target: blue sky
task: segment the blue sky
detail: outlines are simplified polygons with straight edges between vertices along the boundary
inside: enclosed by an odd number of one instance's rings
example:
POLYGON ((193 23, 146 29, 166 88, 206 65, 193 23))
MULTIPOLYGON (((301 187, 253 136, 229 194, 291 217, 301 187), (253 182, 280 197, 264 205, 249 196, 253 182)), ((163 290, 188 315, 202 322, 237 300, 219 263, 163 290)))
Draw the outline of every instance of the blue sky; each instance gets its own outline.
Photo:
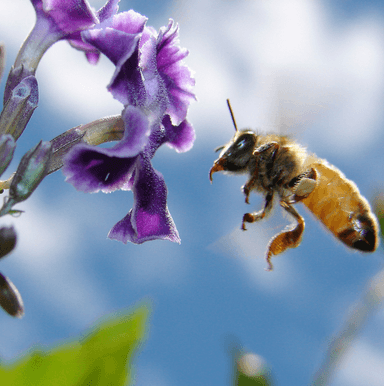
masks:
MULTIPOLYGON (((4 313, 0 314, 0 357, 13 359, 34 344, 52 345, 80 333, 103 315, 148 300, 153 309, 148 340, 136 359, 137 386, 229 385, 231 370, 228 342, 238 342, 246 349, 262 356, 270 365, 278 385, 306 385, 321 362, 331 336, 340 329, 349 309, 358 299, 367 282, 382 266, 382 252, 364 256, 347 250, 301 205, 296 206, 307 222, 301 246, 274 259, 275 271, 266 273, 264 255, 269 238, 290 223, 277 205, 271 219, 249 226, 246 234, 239 230, 243 213, 249 210, 240 191, 245 178, 215 174, 213 184, 209 183, 208 172, 217 155, 212 150, 227 142, 234 133, 225 100, 230 97, 239 127, 250 127, 262 132, 273 131, 291 134, 312 152, 334 164, 359 186, 361 192, 370 200, 383 183, 384 31, 383 7, 376 2, 258 1, 183 0, 171 2, 121 1, 120 10, 133 9, 149 17, 148 24, 158 28, 166 24, 170 16, 180 23, 180 45, 189 49, 188 65, 195 71, 198 102, 191 106, 189 116, 194 125, 197 137, 194 148, 189 153, 179 154, 166 147, 159 149, 153 161, 155 168, 163 173, 169 190, 168 205, 182 239, 181 246, 164 241, 125 245, 106 239, 109 229, 128 212, 132 204, 132 192, 85 195, 66 183, 60 171, 46 178, 33 196, 18 207, 26 211, 20 218, 3 220, 14 224, 19 233, 18 247, 13 254, 1 261, 0 271, 10 277, 22 294, 27 315, 21 320, 14 320, 4 313)), ((48 140, 70 128, 121 111, 121 106, 105 90, 114 68, 105 58, 96 67, 89 66, 81 54, 61 41, 48 51, 38 69, 40 104, 18 146, 17 158, 41 139, 48 140)), ((384 361, 383 311, 379 309, 353 344, 338 370, 332 386, 382 385, 384 361)), ((34 21, 33 9, 28 0, 7 0, 0 3, 0 38, 6 44, 8 69, 34 21)), ((250 196, 251 208, 260 209, 263 200, 254 194, 250 196)))

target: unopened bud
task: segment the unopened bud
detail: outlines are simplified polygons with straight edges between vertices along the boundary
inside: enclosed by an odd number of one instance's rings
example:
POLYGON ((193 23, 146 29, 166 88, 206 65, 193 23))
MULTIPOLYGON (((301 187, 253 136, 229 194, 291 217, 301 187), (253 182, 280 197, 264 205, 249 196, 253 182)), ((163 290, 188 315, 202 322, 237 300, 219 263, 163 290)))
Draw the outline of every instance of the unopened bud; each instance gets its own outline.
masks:
POLYGON ((0 134, 11 134, 16 141, 24 130, 32 114, 37 107, 38 103, 38 86, 36 78, 32 75, 30 75, 22 80, 12 91, 9 97, 6 101, 0 116, 0 124, 1 130, 0 134))
POLYGON ((0 135, 0 175, 1 176, 8 166, 12 159, 16 145, 16 144, 12 136, 8 134, 4 135, 0 135))
POLYGON ((252 353, 244 353, 239 356, 237 360, 237 374, 236 385, 242 385, 267 386, 272 384, 270 371, 269 370, 264 359, 260 356, 256 354, 252 353))
POLYGON ((24 315, 24 307, 22 299, 20 294, 15 285, 11 281, 11 280, 0 273, 0 305, 9 315, 20 318, 24 315))
POLYGON ((16 244, 17 239, 17 235, 12 225, 9 227, 4 227, 0 228, 0 258, 2 258, 13 250, 16 244))
POLYGON ((49 168, 52 152, 52 147, 50 142, 44 142, 40 141, 36 146, 25 154, 21 160, 15 175, 13 178, 9 191, 9 199, 15 203, 23 201, 27 199, 37 187, 42 180, 46 175, 49 168))

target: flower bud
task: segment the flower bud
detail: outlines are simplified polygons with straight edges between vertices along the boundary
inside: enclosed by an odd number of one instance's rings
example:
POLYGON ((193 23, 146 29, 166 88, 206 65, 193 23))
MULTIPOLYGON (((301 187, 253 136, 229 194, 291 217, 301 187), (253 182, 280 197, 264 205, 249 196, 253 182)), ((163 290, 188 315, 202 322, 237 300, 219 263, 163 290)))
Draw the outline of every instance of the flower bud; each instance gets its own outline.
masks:
POLYGON ((267 386, 272 384, 272 379, 270 371, 267 366, 265 360, 260 356, 256 354, 252 353, 242 353, 237 359, 237 368, 236 385, 242 385, 267 386))
POLYGON ((32 75, 30 75, 23 79, 12 91, 9 98, 6 102, 0 116, 0 124, 1 130, 0 134, 11 134, 16 141, 24 130, 32 114, 37 107, 38 103, 38 86, 36 78, 32 75))
POLYGON ((23 302, 21 296, 15 285, 10 281, 11 280, 0 273, 0 305, 6 312, 12 316, 20 318, 24 315, 24 307, 23 302))
POLYGON ((0 258, 2 258, 13 250, 16 244, 17 239, 17 235, 12 225, 9 227, 4 227, 0 228, 0 258))
POLYGON ((8 134, 4 135, 0 135, 0 175, 1 176, 8 166, 12 159, 16 145, 16 144, 12 136, 8 134))
POLYGON ((49 169, 52 152, 52 147, 50 142, 44 142, 40 141, 35 147, 27 152, 22 158, 15 175, 13 178, 9 191, 9 197, 13 204, 27 199, 37 187, 42 180, 46 175, 49 169))

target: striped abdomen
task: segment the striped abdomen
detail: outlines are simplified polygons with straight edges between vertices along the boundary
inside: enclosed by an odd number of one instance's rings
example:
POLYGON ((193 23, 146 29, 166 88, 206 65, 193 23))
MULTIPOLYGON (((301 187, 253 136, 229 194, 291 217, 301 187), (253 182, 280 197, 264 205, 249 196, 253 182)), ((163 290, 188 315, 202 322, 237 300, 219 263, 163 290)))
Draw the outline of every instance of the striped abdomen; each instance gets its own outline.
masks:
POLYGON ((345 177, 340 170, 339 170, 322 159, 309 165, 317 171, 317 183, 315 188, 309 195, 309 196, 301 201, 335 236, 348 246, 366 252, 371 252, 375 251, 379 243, 378 232, 378 224, 376 219, 372 212, 368 202, 360 193, 356 185, 345 177))

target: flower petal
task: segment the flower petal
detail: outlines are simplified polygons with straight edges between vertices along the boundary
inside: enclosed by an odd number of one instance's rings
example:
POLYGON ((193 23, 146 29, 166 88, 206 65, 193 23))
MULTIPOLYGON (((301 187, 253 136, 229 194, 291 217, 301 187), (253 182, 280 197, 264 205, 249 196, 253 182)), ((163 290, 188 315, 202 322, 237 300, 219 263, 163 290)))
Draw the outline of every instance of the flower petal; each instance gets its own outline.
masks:
POLYGON ((160 124, 162 118, 169 104, 168 93, 165 83, 159 73, 157 65, 157 39, 152 29, 145 27, 140 43, 139 58, 139 66, 143 78, 146 95, 145 103, 146 109, 150 111, 150 121, 153 123, 160 124))
POLYGON ((175 242, 180 243, 180 239, 176 228, 167 206, 167 190, 163 176, 152 167, 150 160, 142 156, 140 160, 136 165, 135 176, 135 180, 132 189, 134 193, 134 205, 127 215, 112 228, 108 235, 109 239, 114 239, 126 243, 129 241, 138 244, 151 240, 158 239, 166 239, 175 242))
MULTIPOLYGON (((89 63, 94 65, 98 62, 100 55, 100 51, 93 46, 93 45, 83 41, 81 35, 81 31, 77 31, 69 36, 67 39, 70 45, 74 48, 85 52, 87 59, 89 63)), ((120 0, 109 0, 97 13, 98 18, 100 23, 116 14, 119 8, 118 4, 120 0)))
POLYGON ((138 154, 145 146, 148 142, 148 138, 150 133, 148 118, 140 109, 133 106, 127 106, 121 114, 125 124, 125 130, 123 139, 119 142, 111 149, 114 155, 127 157, 127 155, 131 157, 138 154))
POLYGON ((83 39, 88 43, 94 45, 97 49, 108 57, 116 66, 115 72, 109 85, 108 89, 116 99, 125 105, 130 104, 137 106, 145 104, 145 90, 142 77, 138 65, 138 53, 137 46, 146 22, 147 18, 131 10, 129 11, 120 13, 106 20, 100 24, 94 29, 85 31, 82 34, 83 39))
POLYGON ((179 48, 178 31, 178 26, 174 24, 173 20, 170 20, 168 26, 160 29, 157 46, 157 64, 158 70, 163 80, 168 91, 169 105, 167 111, 171 118, 173 124, 178 125, 186 118, 188 107, 191 101, 196 99, 192 91, 195 83, 191 70, 181 61, 188 55, 188 50, 179 48))
POLYGON ((85 144, 80 144, 73 147, 64 160, 63 172, 66 177, 66 181, 72 184, 77 190, 89 193, 101 191, 108 193, 121 188, 129 184, 131 173, 134 167, 137 158, 136 156, 127 158, 116 157, 109 154, 112 149, 102 148, 98 148, 85 144))
POLYGON ((38 16, 48 18, 52 20, 58 30, 62 31, 63 35, 67 35, 90 27, 99 21, 95 13, 86 0, 68 0, 64 1, 60 0, 31 0, 38 16))
POLYGON ((127 12, 122 12, 107 19, 93 28, 82 32, 82 37, 85 42, 91 44, 104 54, 117 66, 120 62, 129 59, 136 47, 142 31, 146 22, 147 18, 131 10, 127 12))
POLYGON ((66 181, 74 185, 76 189, 86 192, 97 192, 100 190, 106 193, 119 189, 130 190, 133 166, 139 153, 148 142, 149 127, 147 117, 139 109, 129 105, 123 112, 123 119, 125 123, 125 133, 123 139, 111 148, 99 148, 86 144, 80 144, 75 146, 69 151, 64 160, 63 173, 67 176, 66 181))
POLYGON ((166 142, 169 147, 174 148, 178 152, 185 152, 191 149, 193 145, 195 138, 195 132, 192 124, 185 120, 180 123, 180 125, 176 126, 172 125, 169 115, 165 115, 162 122, 166 133, 167 142, 166 142))

